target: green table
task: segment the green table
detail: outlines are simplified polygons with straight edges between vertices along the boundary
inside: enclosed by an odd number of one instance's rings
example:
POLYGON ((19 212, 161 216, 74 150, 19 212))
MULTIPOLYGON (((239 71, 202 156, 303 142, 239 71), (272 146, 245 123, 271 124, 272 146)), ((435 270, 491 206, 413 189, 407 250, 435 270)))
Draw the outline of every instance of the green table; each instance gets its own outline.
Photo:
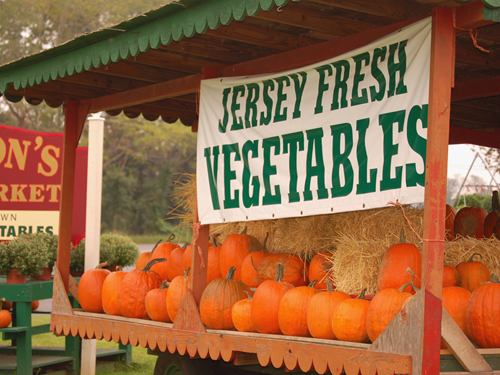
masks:
MULTIPOLYGON (((0 362, 0 374, 12 374, 15 370, 18 375, 33 375, 33 369, 60 363, 68 363, 70 372, 76 374, 80 373, 81 337, 65 336, 65 348, 32 348, 32 335, 50 332, 50 323, 33 327, 32 320, 31 301, 51 299, 53 291, 53 281, 29 281, 25 284, 7 284, 5 278, 0 278, 0 298, 4 298, 8 301, 14 302, 12 327, 0 329, 3 335, 3 340, 11 340, 11 346, 0 346, 0 354, 16 354, 16 356, 8 356, 0 362)), ((131 346, 120 345, 117 350, 107 350, 103 353, 97 353, 98 357, 118 355, 127 362, 131 362, 131 346)), ((69 298, 74 308, 79 307, 78 303, 71 297, 69 298)))

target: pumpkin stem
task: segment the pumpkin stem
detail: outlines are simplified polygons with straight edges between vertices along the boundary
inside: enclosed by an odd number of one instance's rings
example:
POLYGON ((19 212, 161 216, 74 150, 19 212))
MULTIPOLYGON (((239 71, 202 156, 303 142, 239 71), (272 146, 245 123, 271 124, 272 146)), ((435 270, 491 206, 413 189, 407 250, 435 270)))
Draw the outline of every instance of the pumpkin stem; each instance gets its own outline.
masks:
POLYGON ((118 265, 117 267, 116 265, 116 272, 119 272, 123 271, 123 270, 122 266, 118 265))
MULTIPOLYGON (((493 273, 491 276, 491 282, 494 283, 500 283, 500 281, 497 275, 493 273)), ((0 309, 1 311, 1 307, 0 305, 0 309)))
POLYGON ((253 298, 252 297, 252 296, 249 292, 245 290, 244 293, 247 294, 248 302, 251 302, 253 298))
POLYGON ((400 243, 406 243, 405 232, 404 233, 404 228, 401 229, 400 238, 400 243))
POLYGON ((152 266, 157 263, 162 262, 164 262, 168 260, 165 258, 157 258, 148 262, 146 266, 141 270, 144 272, 149 272, 152 266))
POLYGON ((210 238, 212 242, 214 247, 219 247, 219 245, 216 239, 216 237, 220 236, 223 233, 216 233, 218 234, 214 234, 210 236, 210 238))
POLYGON ((267 233, 266 231, 266 236, 264 241, 263 246, 262 252, 267 253, 267 249, 266 246, 269 235, 268 231, 267 233))
POLYGON ((108 264, 106 260, 104 263, 101 263, 96 266, 95 269, 101 269, 107 266, 108 266, 108 264))
POLYGON ((284 267, 282 263, 279 263, 278 266, 277 274, 275 280, 276 281, 281 282, 283 281, 284 271, 284 267))
POLYGON ((252 265, 256 272, 257 270, 258 272, 258 270, 254 263, 253 258, 254 257, 250 256, 251 262, 252 265))
POLYGON ((227 280, 233 280, 236 269, 236 267, 232 266, 229 270, 226 277, 227 280))
POLYGON ((481 259, 482 261, 482 255, 479 253, 473 253, 472 255, 467 262, 474 262, 474 258, 477 254, 481 259))
POLYGON ((247 226, 245 226, 243 230, 240 234, 246 234, 247 230, 247 226))
POLYGON ((315 279, 309 283, 308 287, 314 288, 318 281, 319 280, 315 279))
POLYGON ((153 255, 153 254, 155 250, 162 241, 162 239, 160 239, 155 245, 152 250, 150 256, 153 255))
POLYGON ((498 192, 496 189, 492 194, 492 209, 495 214, 498 217, 496 218, 500 218, 500 204, 498 192))
POLYGON ((362 290, 360 294, 357 298, 358 299, 365 299, 365 295, 367 290, 367 288, 366 288, 362 290))
POLYGON ((172 242, 175 238, 175 234, 173 233, 168 237, 167 242, 172 242))
POLYGON ((326 279, 327 287, 327 291, 332 292, 330 291, 334 291, 333 285, 330 279, 328 278, 326 279))
POLYGON ((189 274, 190 268, 192 267, 188 267, 184 272, 184 276, 186 276, 186 278, 189 274))
POLYGON ((167 288, 168 286, 166 285, 170 283, 166 280, 163 280, 161 285, 159 289, 163 289, 162 290, 167 288))

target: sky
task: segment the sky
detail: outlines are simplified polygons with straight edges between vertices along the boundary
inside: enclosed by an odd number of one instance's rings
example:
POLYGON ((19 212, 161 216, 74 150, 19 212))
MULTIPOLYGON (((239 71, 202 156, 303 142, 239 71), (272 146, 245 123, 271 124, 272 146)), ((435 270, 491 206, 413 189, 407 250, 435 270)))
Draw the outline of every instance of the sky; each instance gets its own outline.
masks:
MULTIPOLYGON (((448 178, 455 178, 456 173, 460 175, 460 183, 462 182, 474 159, 475 152, 470 149, 474 146, 466 144, 468 145, 450 145, 448 151, 448 178)), ((491 178, 479 156, 475 161, 469 175, 475 175, 483 178, 487 185, 491 180, 491 178)), ((498 171, 495 176, 497 182, 500 184, 500 174, 498 171)))

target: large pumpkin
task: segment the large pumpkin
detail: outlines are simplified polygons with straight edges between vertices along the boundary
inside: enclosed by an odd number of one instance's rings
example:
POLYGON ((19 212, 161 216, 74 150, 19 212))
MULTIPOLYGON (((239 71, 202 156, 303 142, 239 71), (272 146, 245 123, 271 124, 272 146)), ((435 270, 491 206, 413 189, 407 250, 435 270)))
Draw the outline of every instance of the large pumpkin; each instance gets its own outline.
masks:
POLYGON ((251 293, 250 288, 240 281, 234 280, 235 266, 228 271, 226 278, 217 279, 211 282, 205 289, 201 297, 200 304, 200 313, 202 321, 207 327, 212 329, 233 330, 236 328, 232 321, 231 311, 235 303, 246 298, 245 291, 251 293))
POLYGON ((159 275, 162 280, 172 280, 168 278, 168 261, 170 258, 172 251, 180 246, 179 245, 171 242, 175 237, 175 234, 171 234, 167 241, 160 244, 153 251, 150 257, 150 261, 151 260, 163 258, 167 259, 167 262, 160 262, 152 266, 151 271, 155 272, 159 275))
POLYGON ((241 332, 257 332, 254 326, 251 318, 252 298, 251 294, 246 291, 245 290, 245 294, 249 297, 236 302, 234 305, 231 312, 232 318, 233 323, 236 329, 241 332))
POLYGON ((171 281, 178 276, 183 275, 185 269, 182 268, 182 261, 184 253, 187 251, 192 252, 192 245, 189 245, 185 248, 178 247, 171 252, 167 262, 167 275, 168 275, 167 279, 171 281))
POLYGON ((486 265, 479 261, 474 261, 474 256, 479 256, 482 258, 481 254, 477 253, 473 253, 467 262, 462 262, 456 267, 459 274, 460 286, 468 290, 472 293, 481 283, 489 281, 491 277, 490 273, 486 265))
POLYGON ((97 268, 86 271, 82 276, 79 282, 78 287, 79 302, 83 310, 87 312, 98 313, 103 313, 104 311, 102 303, 102 289, 104 281, 111 272, 109 270, 101 268, 107 265, 107 263, 97 265, 97 268))
POLYGON ((373 298, 367 311, 366 324, 366 329, 369 338, 373 343, 376 339, 394 318, 401 311, 403 303, 408 297, 412 296, 412 294, 402 291, 409 285, 404 284, 399 289, 389 288, 381 289, 373 298))
POLYGON ((481 284, 473 293, 466 312, 467 328, 470 338, 474 342, 481 348, 500 348, 500 284, 497 277, 493 277, 493 281, 481 284))
POLYGON ((272 280, 275 278, 278 271, 278 266, 280 263, 283 267, 283 281, 291 284, 295 286, 303 286, 308 284, 308 280, 307 269, 304 261, 303 261, 296 255, 284 253, 269 254, 265 259, 263 259, 258 268, 258 274, 259 284, 261 284, 267 280, 272 280))
POLYGON ((9 326, 12 321, 12 316, 11 314, 7 309, 3 309, 3 304, 5 300, 5 298, 1 298, 3 299, 0 299, 0 328, 5 328, 9 326))
POLYGON ((344 300, 351 298, 348 294, 340 291, 334 291, 330 280, 327 278, 327 291, 315 294, 310 300, 307 310, 307 325, 311 336, 315 338, 330 339, 334 340, 336 337, 332 328, 332 319, 333 313, 338 304, 344 300))
MULTIPOLYGON (((388 288, 398 289, 400 287, 404 284, 408 283, 412 280, 412 276, 407 271, 408 267, 418 276, 414 283, 418 289, 420 286, 420 278, 417 278, 421 275, 422 259, 420 251, 416 246, 405 242, 404 233, 402 230, 400 243, 391 246, 386 252, 380 265, 377 285, 379 291, 388 288)), ((411 291, 411 286, 408 286, 404 291, 411 291)))
POLYGON ((150 261, 143 269, 135 269, 127 273, 122 282, 120 288, 118 295, 118 304, 121 315, 126 317, 143 319, 147 317, 147 313, 145 305, 145 297, 149 291, 160 287, 162 281, 159 275, 151 270, 152 266, 157 263, 167 261, 163 258, 159 258, 150 261))
POLYGON ((267 280, 260 284, 254 293, 252 305, 252 321, 256 330, 260 333, 275 334, 281 333, 279 325, 278 314, 279 306, 281 299, 286 292, 294 287, 292 284, 283 281, 283 273, 284 269, 282 264, 279 264, 275 279, 273 280, 267 280))
POLYGON ((454 225, 455 219, 457 212, 455 208, 453 206, 446 204, 445 221, 445 236, 446 240, 450 241, 454 239, 455 239, 455 234, 454 225))
POLYGON ((322 252, 324 253, 319 253, 313 256, 310 263, 309 268, 309 280, 319 280, 316 284, 315 288, 325 290, 328 288, 327 281, 329 274, 332 265, 329 259, 333 254, 329 252, 322 252))
POLYGON ((258 268, 263 260, 270 255, 266 249, 266 245, 268 236, 267 234, 264 242, 262 251, 254 251, 249 253, 244 259, 241 266, 241 280, 248 286, 252 288, 257 288, 259 284, 258 272, 258 268))
POLYGON ((368 340, 368 336, 366 326, 367 312, 370 305, 370 301, 364 299, 366 290, 363 290, 357 299, 346 299, 338 304, 332 316, 332 325, 333 331, 338 340, 344 341, 364 343, 368 340))
POLYGON ((168 292, 167 282, 165 279, 161 284, 160 288, 151 290, 146 294, 145 301, 146 310, 148 315, 152 320, 156 321, 169 323, 172 322, 168 314, 166 301, 168 292))
POLYGON ((317 281, 316 279, 307 286, 302 286, 290 289, 283 296, 280 302, 278 312, 278 320, 280 329, 284 335, 295 336, 309 337, 311 335, 308 329, 307 320, 307 311, 310 300, 316 294, 320 292, 320 291, 314 287, 317 281))
POLYGON ((114 315, 121 316, 120 310, 118 304, 118 295, 121 284, 123 280, 127 274, 127 272, 122 271, 120 266, 120 269, 115 272, 112 272, 104 281, 102 289, 102 303, 104 312, 109 315, 114 315))
MULTIPOLYGON (((468 338, 469 336, 467 329, 466 314, 467 308, 470 302, 471 294, 467 289, 461 287, 455 286, 452 286, 443 288, 442 297, 442 306, 448 313, 468 338)), ((441 348, 445 349, 446 347, 445 343, 442 340, 441 348)))
POLYGON ((460 281, 459 276, 459 274, 456 268, 452 266, 444 266, 443 271, 443 287, 458 286, 460 281))
POLYGON ((471 237, 479 239, 483 238, 484 234, 484 222, 488 214, 486 210, 480 207, 475 207, 477 206, 473 205, 469 207, 464 207, 457 212, 455 219, 454 227, 456 235, 460 235, 463 237, 471 237))
POLYGON ((189 278, 188 276, 190 268, 187 268, 183 274, 176 277, 172 280, 169 287, 169 291, 167 295, 166 303, 167 311, 171 321, 175 322, 176 317, 182 300, 186 294, 189 288, 189 278))
POLYGON ((251 252, 263 250, 260 242, 253 236, 246 234, 246 227, 241 234, 232 234, 226 238, 221 247, 220 254, 220 266, 222 275, 226 275, 231 267, 235 266, 236 270, 234 276, 234 280, 241 281, 241 266, 246 256, 251 252))

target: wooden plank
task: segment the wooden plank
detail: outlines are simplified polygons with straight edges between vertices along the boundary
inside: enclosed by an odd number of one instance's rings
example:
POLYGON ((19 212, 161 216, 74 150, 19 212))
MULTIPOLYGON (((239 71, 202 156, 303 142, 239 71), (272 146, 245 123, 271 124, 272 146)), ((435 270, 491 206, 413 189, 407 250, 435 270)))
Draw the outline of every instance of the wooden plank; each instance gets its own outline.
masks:
POLYGON ((457 82, 451 96, 452 102, 456 102, 464 100, 474 99, 500 95, 500 76, 495 76, 471 81, 461 82, 457 82))
POLYGON ((423 226, 422 273, 422 287, 425 293, 423 335, 422 343, 421 374, 434 374, 439 372, 441 332, 442 290, 444 251, 444 224, 445 218, 449 125, 450 120, 451 90, 453 79, 455 33, 453 25, 453 10, 448 8, 436 8, 433 10, 430 73, 430 86, 428 120, 425 191, 423 226))
POLYGON ((470 341, 443 307, 442 314, 442 327, 441 334, 443 340, 456 358, 464 368, 466 370, 470 372, 492 372, 491 368, 478 351, 474 347, 470 341))
POLYGON ((251 353, 237 352, 234 359, 233 363, 236 367, 237 366, 258 365, 259 363, 257 355, 255 353, 251 353))
POLYGON ((463 144, 470 143, 472 144, 486 147, 497 148, 500 143, 500 133, 487 133, 475 130, 470 129, 466 129, 455 127, 450 127, 450 135, 449 144, 463 144))
POLYGON ((69 292, 77 302, 79 302, 78 289, 78 281, 77 281, 72 277, 74 276, 69 275, 69 279, 68 290, 69 292))
MULTIPOLYGON (((56 314, 73 315, 72 307, 68 298, 66 289, 63 282, 62 276, 59 269, 58 263, 56 263, 53 268, 54 272, 53 286, 52 307, 52 314, 56 314)), ((53 326, 51 323, 51 330, 53 330, 53 326)))
POLYGON ((475 1, 455 8, 455 17, 456 27, 464 29, 469 29, 478 28, 489 25, 494 23, 493 21, 483 20, 483 14, 484 4, 480 1, 475 1))
POLYGON ((206 329, 203 323, 202 323, 200 314, 193 294, 191 290, 188 291, 182 300, 180 304, 178 312, 172 328, 175 329, 187 331, 202 332, 206 332, 206 329))

